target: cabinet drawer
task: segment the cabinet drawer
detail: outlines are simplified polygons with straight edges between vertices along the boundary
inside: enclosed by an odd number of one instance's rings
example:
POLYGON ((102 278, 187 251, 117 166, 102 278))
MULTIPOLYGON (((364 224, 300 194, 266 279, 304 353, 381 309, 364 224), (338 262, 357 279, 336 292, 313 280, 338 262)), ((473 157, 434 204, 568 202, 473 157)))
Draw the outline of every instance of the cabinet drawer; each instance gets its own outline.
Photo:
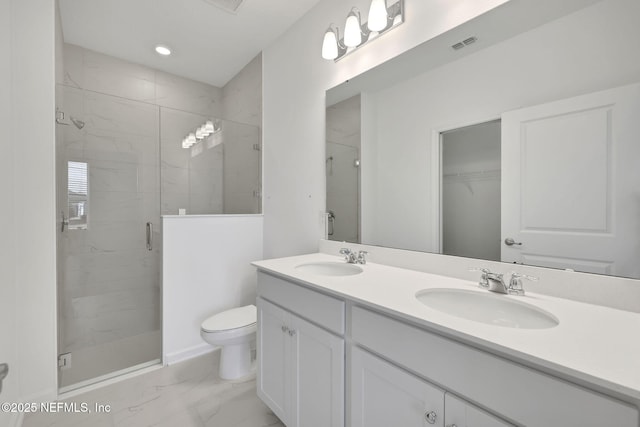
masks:
POLYGON ((637 427, 639 421, 637 408, 609 397, 479 350, 362 308, 354 307, 352 311, 352 335, 354 341, 403 366, 467 399, 492 410, 517 423, 532 427, 537 426, 568 425, 586 427, 614 426, 619 427, 637 427))
POLYGON ((258 272, 258 295, 327 329, 344 336, 345 328, 345 302, 334 298, 262 272, 258 272))

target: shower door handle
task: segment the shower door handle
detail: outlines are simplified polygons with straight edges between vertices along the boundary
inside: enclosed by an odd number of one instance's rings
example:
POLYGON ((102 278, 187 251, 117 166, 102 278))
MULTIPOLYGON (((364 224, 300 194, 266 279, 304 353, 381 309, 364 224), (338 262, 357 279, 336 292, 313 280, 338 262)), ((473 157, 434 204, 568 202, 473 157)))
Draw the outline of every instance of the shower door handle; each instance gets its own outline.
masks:
POLYGON ((9 367, 8 364, 4 363, 3 363, 1 364, 0 365, 0 393, 2 390, 2 382, 6 377, 7 376, 9 371, 9 367))
POLYGON ((334 235, 335 217, 335 213, 331 210, 330 209, 327 213, 328 225, 328 230, 327 234, 330 236, 334 235))
POLYGON ((68 227, 69 223, 68 219, 65 216, 64 211, 61 211, 61 232, 63 232, 65 231, 65 227, 68 227))
POLYGON ((151 222, 147 222, 146 225, 146 246, 148 251, 152 251, 153 247, 153 225, 151 222))

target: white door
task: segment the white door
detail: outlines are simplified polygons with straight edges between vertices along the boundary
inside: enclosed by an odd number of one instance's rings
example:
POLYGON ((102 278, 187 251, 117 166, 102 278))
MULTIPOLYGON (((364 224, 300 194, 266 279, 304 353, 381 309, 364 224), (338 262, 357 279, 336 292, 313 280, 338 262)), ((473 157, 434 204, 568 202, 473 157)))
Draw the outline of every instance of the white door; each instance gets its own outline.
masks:
POLYGON ((291 314, 291 327, 293 331, 293 364, 292 362, 294 388, 297 392, 294 396, 292 419, 291 427, 344 427, 344 340, 291 314))
POLYGON ((444 392, 440 389, 377 357, 354 346, 351 363, 352 368, 351 377, 351 415, 352 427, 388 427, 392 426, 415 427, 444 426, 444 392))
POLYGON ((449 427, 453 426, 460 427, 508 427, 513 425, 507 423, 496 417, 482 410, 447 392, 445 396, 445 426, 449 427))
POLYGON ((560 268, 571 268, 579 271, 635 277, 640 277, 640 157, 640 84, 622 87, 505 113, 502 117, 502 261, 560 268), (505 244, 506 239, 513 239, 514 245, 505 244))
POLYGON ((286 323, 288 319, 288 312, 258 297, 257 304, 257 326, 257 394, 284 423, 288 423, 287 415, 290 409, 292 383, 291 378, 291 340, 288 334, 286 323))

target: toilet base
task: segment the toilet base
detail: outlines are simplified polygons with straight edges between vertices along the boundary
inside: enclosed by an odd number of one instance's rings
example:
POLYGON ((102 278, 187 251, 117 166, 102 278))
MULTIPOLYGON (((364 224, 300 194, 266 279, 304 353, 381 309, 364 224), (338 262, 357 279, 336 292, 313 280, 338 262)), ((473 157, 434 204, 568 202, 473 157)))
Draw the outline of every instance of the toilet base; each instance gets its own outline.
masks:
POLYGON ((219 365, 219 378, 227 380, 235 380, 249 375, 252 371, 251 350, 251 342, 242 343, 222 346, 221 351, 219 365))

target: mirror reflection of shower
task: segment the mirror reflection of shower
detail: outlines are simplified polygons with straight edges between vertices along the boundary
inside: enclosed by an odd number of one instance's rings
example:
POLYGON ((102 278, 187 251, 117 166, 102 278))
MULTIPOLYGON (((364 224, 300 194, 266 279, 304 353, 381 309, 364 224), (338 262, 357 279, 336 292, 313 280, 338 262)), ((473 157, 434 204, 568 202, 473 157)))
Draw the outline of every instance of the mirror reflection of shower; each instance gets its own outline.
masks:
MULTIPOLYGON (((65 121, 65 113, 58 108, 56 108, 56 115, 55 120, 57 124, 68 126, 71 124, 66 122, 65 121)), ((70 115, 69 119, 74 126, 79 130, 80 130, 85 126, 85 122, 70 115)))
POLYGON ((360 125, 360 95, 337 103, 327 108, 326 137, 326 155, 325 159, 326 173, 326 203, 327 215, 326 233, 328 239, 336 241, 360 242, 360 142, 361 138, 360 125))

